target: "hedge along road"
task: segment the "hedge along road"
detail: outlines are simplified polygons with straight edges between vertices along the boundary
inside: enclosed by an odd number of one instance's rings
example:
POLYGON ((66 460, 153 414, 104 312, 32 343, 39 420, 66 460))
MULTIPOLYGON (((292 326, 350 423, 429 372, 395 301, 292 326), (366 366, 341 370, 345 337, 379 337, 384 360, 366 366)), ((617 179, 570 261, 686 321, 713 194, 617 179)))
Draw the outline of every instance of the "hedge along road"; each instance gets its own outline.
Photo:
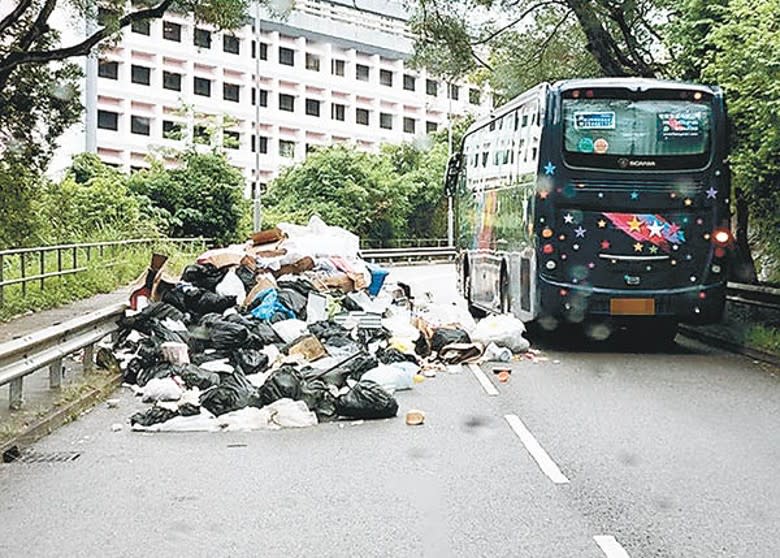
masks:
MULTIPOLYGON (((581 346, 545 340, 543 362, 514 362, 509 383, 496 383, 489 365, 482 368, 490 391, 469 368, 442 374, 398 395, 400 414, 413 407, 426 412, 424 426, 408 427, 401 418, 377 422, 325 424, 310 429, 247 433, 137 434, 127 429, 112 433, 111 424, 124 422, 138 405, 124 392, 118 410, 102 406, 35 445, 36 452, 79 452, 73 462, 0 465, 0 555, 142 556, 146 554, 208 556, 498 556, 517 557, 778 556, 780 549, 774 531, 780 512, 775 470, 780 454, 776 428, 779 403, 777 372, 737 356, 717 352, 678 338, 678 345, 668 353, 632 353, 610 346, 587 350, 581 346)), ((393 269, 393 275, 443 302, 455 299, 453 267, 441 265, 393 269)))

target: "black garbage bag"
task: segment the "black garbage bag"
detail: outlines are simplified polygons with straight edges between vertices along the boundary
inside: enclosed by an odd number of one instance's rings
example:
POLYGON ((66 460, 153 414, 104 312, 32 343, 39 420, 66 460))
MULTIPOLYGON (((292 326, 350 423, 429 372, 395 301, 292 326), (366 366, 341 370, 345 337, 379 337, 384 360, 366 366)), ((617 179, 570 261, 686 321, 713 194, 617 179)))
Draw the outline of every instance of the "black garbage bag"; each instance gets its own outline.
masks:
POLYGON ((298 319, 305 320, 307 316, 306 309, 308 298, 294 289, 278 289, 278 298, 279 302, 292 311, 298 319))
POLYGON ((201 288, 191 287, 184 290, 186 310, 191 313, 201 315, 209 313, 221 313, 228 309, 236 305, 236 296, 223 296, 201 288))
POLYGON ((242 265, 237 268, 235 272, 238 277, 241 281, 244 286, 248 294, 255 285, 256 283, 256 276, 255 271, 244 265, 242 265))
POLYGON ((179 413, 164 407, 154 406, 144 411, 140 411, 134 414, 130 418, 131 425, 151 426, 157 424, 165 422, 179 415, 179 413))
POLYGON ((394 348, 379 348, 376 353, 376 356, 379 361, 384 364, 389 364, 408 361, 409 362, 417 363, 417 359, 416 355, 404 353, 394 348))
POLYGON ((278 344, 283 343, 283 341, 271 326, 270 324, 263 322, 257 322, 253 327, 251 331, 259 338, 263 345, 278 344))
POLYGON ((129 361, 123 373, 123 382, 130 384, 136 384, 138 374, 144 370, 144 363, 142 359, 137 356, 129 361))
POLYGON ((145 367, 138 371, 136 377, 136 384, 141 387, 145 386, 150 380, 157 378, 165 378, 175 374, 175 366, 165 362, 161 362, 149 367, 145 367))
POLYGON ((428 357, 431 353, 431 349, 430 344, 425 336, 421 332, 415 343, 415 353, 421 357, 424 358, 428 357))
POLYGON ((336 322, 331 320, 321 321, 309 325, 308 328, 309 332, 317 337, 323 344, 329 343, 330 339, 338 337, 341 338, 348 338, 349 334, 348 330, 336 322))
POLYGON ((249 330, 243 325, 230 322, 221 319, 220 321, 213 323, 209 329, 209 345, 215 349, 222 350, 233 349, 245 345, 249 336, 249 330))
POLYGON ((154 318, 149 324, 150 334, 152 338, 161 342, 175 342, 187 344, 189 341, 189 333, 185 327, 178 329, 170 329, 154 318))
POLYGON ((431 351, 439 352, 443 346, 455 343, 470 343, 471 341, 470 337, 466 331, 454 328, 440 328, 435 330, 432 336, 430 345, 431 351))
POLYGON ((187 312, 185 290, 181 285, 164 292, 161 297, 162 302, 174 307, 183 313, 187 312))
POLYGON ((296 400, 301 399, 301 385, 304 380, 300 372, 294 367, 290 365, 283 365, 270 375, 266 380, 263 385, 257 388, 258 399, 254 404, 255 406, 262 407, 280 399, 285 398, 296 400))
POLYGON ((319 422, 323 422, 335 419, 336 415, 335 397, 326 383, 321 380, 311 380, 302 382, 300 390, 300 397, 311 411, 316 414, 319 422))
POLYGON ((338 397, 335 402, 336 413, 340 416, 358 419, 371 419, 388 418, 396 416, 398 411, 398 404, 394 397, 377 383, 369 380, 361 380, 348 392, 338 397))
POLYGON ((346 385, 347 378, 351 378, 355 380, 359 380, 365 372, 378 366, 378 362, 375 357, 365 352, 361 352, 349 358, 338 365, 324 372, 315 371, 313 376, 322 380, 326 383, 340 388, 346 385))
POLYGON ((246 407, 248 404, 256 399, 256 388, 240 373, 231 373, 233 374, 223 375, 219 385, 204 392, 200 397, 200 405, 212 413, 217 416, 246 407))
POLYGON ((153 322, 163 320, 167 318, 174 320, 179 320, 183 321, 185 316, 178 308, 165 302, 152 302, 139 312, 131 316, 122 317, 118 322, 120 329, 133 329, 145 334, 150 335, 151 331, 150 327, 153 322))
POLYGON ((219 374, 200 368, 196 365, 192 364, 183 365, 177 366, 175 371, 181 378, 187 388, 197 387, 201 390, 205 390, 211 387, 219 385, 221 380, 219 374))
POLYGON ((199 366, 205 363, 217 360, 227 359, 231 359, 233 354, 232 350, 210 350, 207 352, 201 352, 190 355, 190 363, 199 366))
POLYGON ((218 269, 213 264, 206 264, 202 265, 197 263, 185 267, 181 276, 181 280, 192 284, 197 287, 211 291, 214 291, 216 285, 222 281, 229 268, 218 269))
POLYGON ((277 289, 291 289, 296 291, 308 300, 308 293, 313 292, 317 293, 319 292, 311 281, 301 276, 294 280, 287 280, 277 281, 277 289))
POLYGON ((256 374, 263 372, 268 368, 269 362, 268 356, 264 353, 256 349, 242 348, 244 349, 238 349, 233 352, 233 364, 246 375, 256 374))
POLYGON ((182 416, 192 416, 200 414, 200 406, 192 403, 185 403, 178 407, 179 414, 182 416))

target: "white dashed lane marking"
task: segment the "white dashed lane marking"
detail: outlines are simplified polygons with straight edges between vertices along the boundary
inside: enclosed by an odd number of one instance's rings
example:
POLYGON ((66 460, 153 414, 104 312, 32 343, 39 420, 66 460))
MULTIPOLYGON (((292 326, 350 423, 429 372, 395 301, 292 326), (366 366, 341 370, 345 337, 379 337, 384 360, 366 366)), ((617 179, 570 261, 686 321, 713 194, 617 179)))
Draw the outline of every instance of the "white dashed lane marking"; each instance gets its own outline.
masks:
POLYGON ((495 396, 499 394, 498 390, 496 388, 490 381, 479 366, 479 365, 472 363, 468 364, 468 366, 471 370, 477 380, 481 385, 486 393, 491 396, 495 396))
POLYGON ((595 541, 608 558, 630 558, 629 555, 616 539, 613 536, 602 535, 593 537, 595 541))
POLYGON ((568 478, 561 472, 559 468, 527 428, 522 421, 517 415, 510 414, 504 416, 509 425, 538 465, 544 474, 548 476, 554 484, 565 484, 569 483, 568 478))

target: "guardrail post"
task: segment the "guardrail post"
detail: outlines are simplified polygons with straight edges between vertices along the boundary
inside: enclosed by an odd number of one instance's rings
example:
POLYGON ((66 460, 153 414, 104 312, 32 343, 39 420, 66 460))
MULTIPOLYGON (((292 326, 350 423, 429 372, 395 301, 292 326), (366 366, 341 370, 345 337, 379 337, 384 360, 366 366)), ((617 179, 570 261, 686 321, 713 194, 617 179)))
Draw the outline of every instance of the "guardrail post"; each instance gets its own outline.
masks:
POLYGON ((4 306, 4 287, 2 284, 4 281, 4 256, 0 255, 0 307, 4 306))
POLYGON ((57 251, 57 266, 58 274, 61 274, 62 270, 62 250, 58 248, 57 251))
POLYGON ((63 368, 63 363, 62 359, 58 359, 49 366, 49 384, 50 388, 57 389, 61 387, 62 374, 63 368))
POLYGON ((73 247, 72 260, 72 264, 73 262, 72 268, 75 269, 78 267, 77 264, 77 252, 78 248, 75 246, 73 247))
POLYGON ((91 372, 94 368, 94 344, 91 344, 84 347, 83 358, 83 370, 86 372, 91 372))
POLYGON ((23 298, 26 297, 27 291, 27 281, 25 280, 26 276, 25 263, 25 257, 24 253, 20 253, 20 263, 21 277, 23 280, 21 284, 22 286, 22 294, 23 298))
POLYGON ((23 376, 14 380, 9 383, 9 409, 13 411, 20 410, 23 403, 22 393, 23 387, 23 376))
MULTIPOLYGON (((45 251, 41 250, 40 253, 40 262, 39 260, 40 275, 44 275, 45 273, 45 251)), ((41 277, 40 282, 40 289, 44 291, 44 279, 45 278, 41 277)))

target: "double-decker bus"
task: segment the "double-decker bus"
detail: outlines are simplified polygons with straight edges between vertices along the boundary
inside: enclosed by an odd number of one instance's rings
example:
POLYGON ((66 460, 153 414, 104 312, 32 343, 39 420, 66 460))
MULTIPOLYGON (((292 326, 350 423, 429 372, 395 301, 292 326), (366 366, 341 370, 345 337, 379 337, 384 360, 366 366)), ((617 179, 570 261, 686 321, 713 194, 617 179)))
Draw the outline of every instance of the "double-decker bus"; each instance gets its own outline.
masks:
POLYGON ((511 312, 523 321, 536 320, 546 327, 562 322, 609 321, 663 325, 658 331, 673 334, 679 322, 707 323, 719 320, 723 312, 730 244, 729 208, 730 176, 727 164, 727 123, 722 91, 715 87, 637 78, 576 79, 536 86, 470 126, 448 168, 446 187, 455 200, 459 287, 473 312, 511 312))

